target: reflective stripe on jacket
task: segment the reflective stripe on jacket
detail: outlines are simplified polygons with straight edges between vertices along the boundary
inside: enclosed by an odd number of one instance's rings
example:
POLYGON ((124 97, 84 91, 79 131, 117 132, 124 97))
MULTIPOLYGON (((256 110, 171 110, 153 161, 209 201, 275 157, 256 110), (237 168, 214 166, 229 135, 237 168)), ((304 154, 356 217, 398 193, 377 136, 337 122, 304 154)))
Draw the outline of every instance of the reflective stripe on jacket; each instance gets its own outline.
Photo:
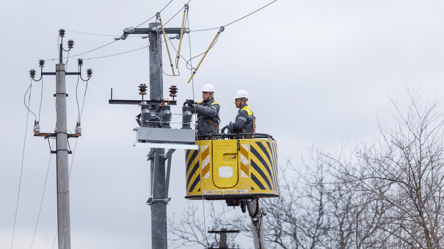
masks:
POLYGON ((253 113, 247 104, 245 104, 239 108, 238 114, 237 114, 235 122, 233 125, 233 132, 243 132, 242 129, 246 129, 245 130, 246 133, 250 133, 253 131, 254 121, 254 117, 253 113))

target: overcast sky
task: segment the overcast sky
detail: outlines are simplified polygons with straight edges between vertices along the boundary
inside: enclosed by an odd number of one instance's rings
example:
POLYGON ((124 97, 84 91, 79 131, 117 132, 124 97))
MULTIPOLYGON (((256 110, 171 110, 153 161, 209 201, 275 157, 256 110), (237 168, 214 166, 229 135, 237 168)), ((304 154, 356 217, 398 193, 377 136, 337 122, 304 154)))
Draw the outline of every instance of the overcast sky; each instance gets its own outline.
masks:
MULTIPOLYGON (((290 157, 295 165, 313 144, 326 150, 336 152, 346 140, 371 142, 378 133, 378 120, 390 126, 393 109, 389 96, 404 108, 408 102, 407 90, 419 89, 424 101, 443 98, 444 64, 444 3, 438 0, 418 1, 401 0, 383 1, 330 1, 322 0, 300 1, 280 0, 260 11, 227 27, 212 50, 208 54, 194 78, 196 99, 200 101, 200 90, 204 84, 210 83, 216 86, 215 98, 221 105, 222 126, 234 120, 237 111, 232 97, 238 89, 246 89, 251 96, 249 103, 257 119, 257 132, 272 134, 278 142, 280 166, 290 157)), ((123 29, 139 25, 165 6, 168 1, 84 1, 37 1, 24 0, 4 2, 0 11, 1 43, 0 142, 0 248, 10 248, 17 200, 25 132, 27 136, 13 248, 30 248, 36 225, 48 164, 49 175, 33 248, 52 248, 56 230, 55 156, 50 160, 48 142, 40 137, 33 137, 32 129, 35 118, 31 113, 26 127, 27 110, 23 103, 24 94, 30 83, 29 70, 36 69, 40 78, 38 59, 46 59, 45 72, 55 71, 57 53, 58 29, 66 29, 65 47, 68 38, 75 41, 71 56, 85 52, 113 41, 113 36, 86 35, 79 32, 120 36, 123 29)), ((151 248, 150 233, 150 208, 145 203, 149 196, 148 148, 133 148, 135 117, 140 111, 136 106, 109 105, 110 88, 114 88, 114 99, 138 99, 137 86, 142 83, 149 84, 149 62, 147 49, 112 57, 88 59, 115 54, 147 46, 147 39, 131 37, 79 57, 85 58, 83 72, 92 67, 94 73, 89 83, 82 121, 83 133, 77 144, 70 182, 72 248, 151 248)), ((219 1, 191 0, 190 5, 190 30, 218 27, 229 23, 267 4, 271 0, 219 1)), ((38 116, 41 102, 40 122, 42 132, 53 132, 55 124, 55 76, 45 76, 43 82, 33 83, 30 108, 38 116)), ((184 151, 178 150, 174 155, 168 215, 180 216, 185 203, 185 178, 184 151)), ((178 103, 193 97, 192 85, 188 84, 189 72, 181 60, 179 77, 164 76, 165 96, 170 85, 178 85, 178 103)), ((68 129, 73 132, 78 115, 75 96, 77 76, 67 76, 68 103, 68 129)), ((192 55, 205 51, 218 31, 191 32, 192 55)), ((175 0, 162 12, 163 21, 170 19, 187 1, 175 0)), ((77 71, 77 56, 68 60, 68 71, 77 71)), ((181 12, 166 27, 181 27, 181 12)), ((190 57, 189 41, 185 38, 182 49, 183 56, 190 57)), ((78 89, 81 102, 86 83, 80 81, 78 89)), ((180 107, 173 107, 173 113, 181 113, 180 107)), ((241 243, 247 248, 253 246, 249 241, 241 243)), ((164 63, 168 64, 164 46, 164 63)), ((70 139, 72 149, 76 140, 70 139)))

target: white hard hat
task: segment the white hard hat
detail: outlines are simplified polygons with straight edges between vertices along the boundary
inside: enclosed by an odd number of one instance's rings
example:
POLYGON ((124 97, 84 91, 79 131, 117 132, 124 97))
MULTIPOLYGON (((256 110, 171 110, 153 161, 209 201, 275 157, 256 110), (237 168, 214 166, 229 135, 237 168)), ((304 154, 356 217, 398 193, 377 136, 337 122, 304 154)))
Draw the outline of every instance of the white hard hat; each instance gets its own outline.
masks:
POLYGON ((212 84, 207 84, 203 86, 202 91, 203 92, 214 92, 215 88, 212 84))
POLYGON ((235 99, 242 98, 248 99, 249 96, 247 91, 240 89, 242 90, 239 90, 236 92, 234 97, 235 99))

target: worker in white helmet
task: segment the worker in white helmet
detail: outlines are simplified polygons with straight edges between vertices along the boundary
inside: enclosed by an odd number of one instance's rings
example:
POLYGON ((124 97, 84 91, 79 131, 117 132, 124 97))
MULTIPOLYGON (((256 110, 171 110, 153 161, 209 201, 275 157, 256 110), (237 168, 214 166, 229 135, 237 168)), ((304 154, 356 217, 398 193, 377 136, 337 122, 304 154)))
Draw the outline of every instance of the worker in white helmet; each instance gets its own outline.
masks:
POLYGON ((202 93, 203 101, 198 101, 200 102, 195 103, 191 100, 186 100, 188 101, 184 102, 193 107, 193 109, 198 115, 198 120, 197 129, 198 131, 197 136, 206 136, 210 138, 210 139, 214 139, 214 135, 219 132, 219 127, 220 121, 219 114, 220 106, 215 100, 213 96, 215 88, 212 84, 206 84, 202 89, 202 93))
POLYGON ((247 91, 243 90, 238 90, 235 94, 234 98, 236 107, 240 109, 239 110, 234 123, 230 122, 230 124, 226 126, 221 130, 223 134, 226 128, 231 133, 255 133, 255 127, 256 129, 255 121, 255 117, 253 113, 247 104, 248 98, 249 96, 247 91))

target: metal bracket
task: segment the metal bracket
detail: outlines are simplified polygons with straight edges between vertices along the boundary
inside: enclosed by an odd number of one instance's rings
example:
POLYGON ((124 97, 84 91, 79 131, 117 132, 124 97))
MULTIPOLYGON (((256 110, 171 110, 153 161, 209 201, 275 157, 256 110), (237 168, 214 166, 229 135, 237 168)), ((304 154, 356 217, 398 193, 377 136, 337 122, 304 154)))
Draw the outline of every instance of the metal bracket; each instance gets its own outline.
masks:
POLYGON ((171 199, 172 198, 161 199, 157 199, 149 198, 146 203, 148 204, 146 205, 151 205, 156 202, 161 202, 168 203, 171 199))

